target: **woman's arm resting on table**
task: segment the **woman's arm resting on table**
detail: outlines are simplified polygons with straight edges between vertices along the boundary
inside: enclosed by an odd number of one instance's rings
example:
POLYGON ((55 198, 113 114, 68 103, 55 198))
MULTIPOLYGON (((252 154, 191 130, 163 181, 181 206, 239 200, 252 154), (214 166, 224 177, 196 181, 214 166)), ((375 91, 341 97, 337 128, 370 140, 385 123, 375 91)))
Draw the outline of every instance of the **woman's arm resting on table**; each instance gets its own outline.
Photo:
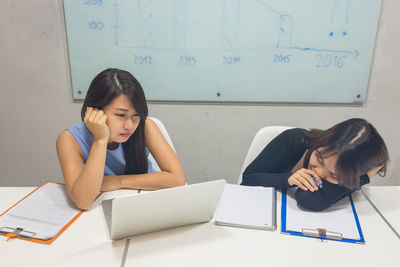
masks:
POLYGON ((323 187, 318 190, 313 192, 311 191, 305 191, 299 188, 295 194, 295 198, 299 206, 305 209, 313 211, 321 211, 331 206, 344 197, 352 193, 354 191, 334 184, 324 181, 323 183, 323 187))
MULTIPOLYGON (((325 209, 331 206, 337 202, 344 197, 354 192, 354 191, 341 186, 324 181, 323 184, 323 188, 319 189, 320 190, 314 192, 306 191, 299 189, 296 191, 295 196, 297 203, 300 207, 310 210, 316 211, 320 211, 325 209)), ((369 178, 371 178, 384 166, 382 165, 377 167, 376 167, 367 172, 367 174, 360 177, 360 184, 361 186, 369 182, 369 178)))
POLYGON ((126 188, 150 190, 154 190, 184 185, 186 180, 182 166, 176 154, 166 141, 158 127, 151 119, 147 118, 145 125, 145 132, 146 144, 161 170, 160 172, 141 174, 114 176, 105 176, 101 189, 101 190, 106 191, 114 190, 120 188, 126 188))

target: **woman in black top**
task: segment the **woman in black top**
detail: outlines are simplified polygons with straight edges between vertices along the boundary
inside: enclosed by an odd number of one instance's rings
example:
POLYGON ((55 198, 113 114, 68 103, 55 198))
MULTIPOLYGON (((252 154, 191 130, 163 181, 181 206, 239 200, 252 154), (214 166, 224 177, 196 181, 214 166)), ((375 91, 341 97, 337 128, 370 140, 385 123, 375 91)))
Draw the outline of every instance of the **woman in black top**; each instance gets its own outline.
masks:
POLYGON ((342 198, 361 188, 362 185, 369 183, 371 177, 377 173, 381 176, 385 176, 387 163, 389 159, 387 149, 383 139, 372 125, 363 119, 349 119, 326 130, 313 129, 309 131, 297 128, 286 130, 270 142, 250 165, 246 169, 243 174, 242 185, 286 188, 295 186, 299 187, 295 195, 298 205, 306 209, 317 211, 327 208, 342 198), (319 188, 315 180, 322 184, 322 188, 319 188))

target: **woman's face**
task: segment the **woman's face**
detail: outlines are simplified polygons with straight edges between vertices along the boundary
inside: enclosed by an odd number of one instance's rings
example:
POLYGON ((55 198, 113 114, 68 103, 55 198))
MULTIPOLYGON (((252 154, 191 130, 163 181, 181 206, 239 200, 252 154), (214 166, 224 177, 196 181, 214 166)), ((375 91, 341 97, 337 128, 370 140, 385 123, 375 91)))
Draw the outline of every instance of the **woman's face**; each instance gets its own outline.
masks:
POLYGON ((322 158, 321 154, 320 153, 321 148, 317 148, 319 149, 314 150, 311 155, 310 158, 308 168, 313 170, 319 175, 321 179, 324 179, 329 182, 334 184, 338 184, 338 178, 335 174, 335 169, 336 163, 338 156, 336 154, 326 158, 322 158))
POLYGON ((107 117, 107 125, 110 131, 110 135, 108 143, 112 143, 114 142, 121 143, 126 142, 133 133, 134 133, 140 122, 140 118, 128 97, 122 94, 116 98, 103 109, 104 112, 107 117))

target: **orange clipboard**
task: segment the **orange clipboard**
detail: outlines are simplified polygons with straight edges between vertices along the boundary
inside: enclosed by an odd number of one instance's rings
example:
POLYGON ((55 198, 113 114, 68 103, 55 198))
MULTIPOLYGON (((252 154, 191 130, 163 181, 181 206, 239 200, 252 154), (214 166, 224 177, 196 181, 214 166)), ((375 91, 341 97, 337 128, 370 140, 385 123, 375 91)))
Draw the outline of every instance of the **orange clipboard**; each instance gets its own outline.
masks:
MULTIPOLYGON (((79 218, 84 211, 80 210, 57 234, 53 237, 45 240, 27 236, 23 236, 19 235, 19 233, 25 230, 17 227, 12 229, 15 231, 11 233, 6 233, 0 232, 0 236, 5 236, 9 238, 15 239, 19 239, 23 240, 28 241, 45 244, 50 244, 62 233, 75 221, 79 218)), ((62 183, 52 182, 45 182, 40 186, 24 197, 0 215, 0 217, 4 215, 28 197, 33 194, 39 189, 49 183, 59 184, 63 185, 62 183)), ((103 193, 101 192, 97 195, 96 199, 103 193)), ((26 231, 24 232, 28 232, 30 231, 26 231)))

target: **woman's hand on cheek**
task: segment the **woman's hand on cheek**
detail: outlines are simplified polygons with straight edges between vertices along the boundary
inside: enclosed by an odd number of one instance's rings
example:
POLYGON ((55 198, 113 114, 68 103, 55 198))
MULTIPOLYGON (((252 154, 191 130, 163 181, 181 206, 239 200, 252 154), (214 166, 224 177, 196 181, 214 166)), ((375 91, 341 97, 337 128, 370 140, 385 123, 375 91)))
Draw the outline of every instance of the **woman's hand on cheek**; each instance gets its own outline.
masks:
POLYGON ((106 123, 107 121, 107 117, 104 113, 103 110, 101 110, 94 108, 88 107, 85 114, 84 121, 85 124, 90 131, 93 135, 95 141, 103 141, 108 142, 108 141, 110 134, 109 129, 106 123))
POLYGON ((318 174, 312 170, 308 169, 302 168, 291 175, 288 179, 288 182, 290 186, 295 185, 302 189, 306 191, 309 190, 313 192, 319 189, 317 185, 313 179, 313 177, 322 183, 322 181, 318 174))

